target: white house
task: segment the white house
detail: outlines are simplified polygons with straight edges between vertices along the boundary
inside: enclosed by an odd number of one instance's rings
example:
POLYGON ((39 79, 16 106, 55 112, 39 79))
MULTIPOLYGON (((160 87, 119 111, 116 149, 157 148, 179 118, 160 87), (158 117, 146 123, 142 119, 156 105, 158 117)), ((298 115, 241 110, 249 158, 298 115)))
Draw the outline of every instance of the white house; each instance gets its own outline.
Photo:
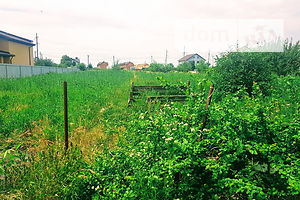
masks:
POLYGON ((199 62, 200 63, 201 60, 205 61, 205 59, 198 54, 189 54, 191 55, 187 55, 182 58, 179 60, 179 64, 183 63, 184 62, 190 62, 195 64, 196 66, 199 62))

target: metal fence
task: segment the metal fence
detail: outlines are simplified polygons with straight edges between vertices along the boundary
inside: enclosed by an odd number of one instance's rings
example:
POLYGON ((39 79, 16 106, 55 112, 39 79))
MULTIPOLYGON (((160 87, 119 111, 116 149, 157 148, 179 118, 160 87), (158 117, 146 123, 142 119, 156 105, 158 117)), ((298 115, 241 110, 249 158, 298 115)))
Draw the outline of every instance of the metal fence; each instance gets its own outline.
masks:
POLYGON ((80 70, 76 68, 61 68, 57 67, 39 66, 32 66, 20 65, 4 64, 0 64, 0 78, 13 78, 24 77, 42 74, 51 73, 64 73, 78 71, 80 70))

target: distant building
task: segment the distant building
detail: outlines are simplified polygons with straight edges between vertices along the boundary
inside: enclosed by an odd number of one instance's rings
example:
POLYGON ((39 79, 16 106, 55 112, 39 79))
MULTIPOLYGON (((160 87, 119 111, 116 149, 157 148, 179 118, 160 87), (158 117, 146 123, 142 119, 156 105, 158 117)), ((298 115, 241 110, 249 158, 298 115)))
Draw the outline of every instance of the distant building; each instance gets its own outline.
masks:
POLYGON ((108 65, 108 63, 104 61, 103 62, 99 62, 97 65, 97 68, 102 69, 107 69, 108 65))
POLYGON ((120 69, 126 70, 130 70, 133 66, 134 68, 134 64, 131 62, 126 62, 118 64, 120 65, 120 69))
POLYGON ((201 60, 205 60, 204 61, 206 60, 198 54, 189 54, 191 55, 187 55, 182 58, 179 60, 179 64, 186 62, 190 62, 194 64, 195 65, 199 64, 201 60))
POLYGON ((139 71, 140 70, 144 70, 148 68, 149 68, 150 65, 148 64, 139 64, 134 66, 135 70, 139 71))
POLYGON ((73 65, 76 66, 78 64, 80 64, 80 59, 77 57, 73 58, 71 58, 73 65))
POLYGON ((33 41, 2 31, 0 31, 0 63, 14 64, 25 65, 34 65, 33 52, 33 45, 34 47, 33 41))

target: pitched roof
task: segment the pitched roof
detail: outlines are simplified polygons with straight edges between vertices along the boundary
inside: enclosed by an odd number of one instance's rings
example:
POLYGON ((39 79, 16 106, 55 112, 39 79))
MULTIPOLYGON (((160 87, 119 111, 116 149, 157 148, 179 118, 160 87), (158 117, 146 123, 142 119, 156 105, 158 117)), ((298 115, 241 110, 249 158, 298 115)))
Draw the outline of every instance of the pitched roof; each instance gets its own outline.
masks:
POLYGON ((188 55, 187 55, 180 59, 179 62, 186 61, 195 55, 197 55, 201 57, 203 60, 204 58, 198 54, 190 54, 188 55))
POLYGON ((35 46, 35 44, 33 44, 33 41, 28 39, 17 36, 6 32, 0 30, 0 39, 2 39, 15 42, 18 43, 30 46, 35 46))
POLYGON ((119 63, 120 66, 128 65, 129 64, 133 64, 133 63, 129 61, 130 62, 119 63))
POLYGON ((147 68, 151 65, 147 64, 138 64, 134 66, 136 67, 134 68, 139 69, 147 68))
POLYGON ((98 66, 104 64, 108 65, 108 63, 104 61, 100 62, 96 65, 98 66))

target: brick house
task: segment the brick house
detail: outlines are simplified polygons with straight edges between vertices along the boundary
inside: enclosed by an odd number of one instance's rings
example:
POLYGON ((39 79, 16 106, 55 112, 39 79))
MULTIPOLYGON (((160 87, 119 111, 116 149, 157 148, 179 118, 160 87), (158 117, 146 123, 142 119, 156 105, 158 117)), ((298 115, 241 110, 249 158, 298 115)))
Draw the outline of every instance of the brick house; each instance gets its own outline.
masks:
POLYGON ((133 66, 134 68, 134 64, 131 62, 126 62, 118 64, 120 65, 120 69, 126 70, 130 70, 133 66))
POLYGON ((108 63, 104 61, 103 62, 99 62, 97 65, 97 68, 102 69, 107 69, 108 65, 108 63))

